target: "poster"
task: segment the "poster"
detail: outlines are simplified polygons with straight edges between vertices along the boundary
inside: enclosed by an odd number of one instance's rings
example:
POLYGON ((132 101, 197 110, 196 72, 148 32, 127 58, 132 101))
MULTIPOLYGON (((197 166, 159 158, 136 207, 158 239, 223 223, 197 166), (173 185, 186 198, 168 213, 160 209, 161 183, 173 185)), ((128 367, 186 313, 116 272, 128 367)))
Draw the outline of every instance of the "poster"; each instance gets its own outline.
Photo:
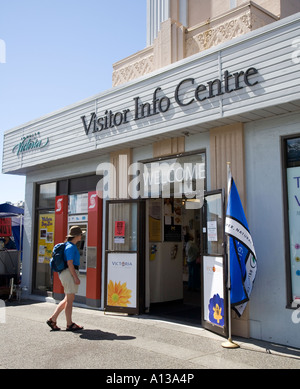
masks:
POLYGON ((207 240, 212 242, 213 241, 218 241, 217 230, 217 221, 208 221, 207 224, 207 240))
POLYGON ((135 308, 137 307, 137 253, 109 253, 107 263, 107 306, 135 308))
POLYGON ((37 258, 37 263, 44 263, 49 264, 53 249, 54 245, 54 232, 55 218, 55 214, 40 214, 39 217, 38 243, 37 258))
POLYGON ((83 194, 70 195, 69 198, 69 209, 68 213, 71 214, 87 214, 88 212, 88 193, 85 193, 83 194))
POLYGON ((11 218, 0 218, 0 236, 3 237, 8 237, 12 236, 12 223, 11 218))
POLYGON ((161 214, 162 206, 161 199, 151 199, 149 203, 149 241, 160 242, 161 240, 161 214))
POLYGON ((204 300, 204 320, 216 325, 223 327, 225 322, 224 319, 225 314, 224 299, 224 290, 223 267, 223 257, 218 257, 204 256, 203 261, 204 300))
POLYGON ((180 242, 182 239, 182 230, 181 226, 182 222, 181 217, 181 199, 170 199, 166 198, 168 199, 164 199, 164 242, 180 242))
POLYGON ((300 167, 287 168, 287 183, 288 191, 289 229, 290 251, 291 276, 292 290, 293 301, 300 299, 300 167))
POLYGON ((125 242, 125 221, 115 221, 114 241, 115 244, 124 244, 125 242))

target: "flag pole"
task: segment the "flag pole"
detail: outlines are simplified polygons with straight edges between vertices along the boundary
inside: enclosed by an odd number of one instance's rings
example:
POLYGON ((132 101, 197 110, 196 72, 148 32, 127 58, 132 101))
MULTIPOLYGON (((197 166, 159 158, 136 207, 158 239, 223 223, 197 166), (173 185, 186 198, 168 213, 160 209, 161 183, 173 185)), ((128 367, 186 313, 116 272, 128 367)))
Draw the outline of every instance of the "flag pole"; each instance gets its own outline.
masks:
MULTIPOLYGON (((227 270, 227 290, 228 312, 228 337, 227 341, 222 343, 222 347, 225 348, 239 348, 240 346, 232 341, 231 336, 231 295, 230 297, 231 292, 231 288, 230 267, 230 238, 227 234, 227 246, 226 244, 227 250, 228 265, 227 270)), ((231 174, 230 167, 230 162, 227 162, 227 202, 228 202, 230 191, 231 174)))

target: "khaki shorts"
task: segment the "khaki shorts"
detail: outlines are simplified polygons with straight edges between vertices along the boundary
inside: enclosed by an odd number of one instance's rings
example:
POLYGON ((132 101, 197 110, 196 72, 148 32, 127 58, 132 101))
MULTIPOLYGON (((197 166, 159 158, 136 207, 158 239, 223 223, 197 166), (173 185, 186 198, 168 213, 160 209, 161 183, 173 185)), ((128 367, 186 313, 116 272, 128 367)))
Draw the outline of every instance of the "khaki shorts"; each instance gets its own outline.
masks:
MULTIPOLYGON (((73 276, 71 274, 69 269, 68 268, 64 270, 59 274, 59 276, 60 280, 64 289, 64 293, 67 294, 76 294, 78 291, 78 285, 75 284, 73 276)), ((78 276, 79 274, 80 273, 76 270, 75 270, 78 276)))

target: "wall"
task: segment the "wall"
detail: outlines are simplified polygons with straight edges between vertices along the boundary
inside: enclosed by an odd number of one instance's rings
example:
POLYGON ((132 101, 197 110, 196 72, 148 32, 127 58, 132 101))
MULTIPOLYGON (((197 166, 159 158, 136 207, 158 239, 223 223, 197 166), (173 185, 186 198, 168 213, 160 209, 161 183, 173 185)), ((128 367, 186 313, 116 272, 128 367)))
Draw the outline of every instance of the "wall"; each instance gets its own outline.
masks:
POLYGON ((254 241, 258 264, 257 276, 255 282, 249 305, 250 309, 250 337, 300 347, 299 324, 294 324, 290 318, 294 310, 286 309, 286 285, 285 254, 282 181, 281 154, 280 136, 300 133, 299 123, 300 119, 300 113, 291 115, 284 115, 275 119, 268 119, 246 124, 245 129, 246 173, 247 203, 247 215, 249 227, 254 241))
MULTIPOLYGON (((287 1, 285 0, 281 0, 281 18, 283 18, 293 14, 297 12, 300 12, 300 2, 297 0, 291 0, 287 1)), ((268 0, 270 1, 272 0, 268 0)))
POLYGON ((22 272, 22 288, 28 288, 22 291, 22 295, 25 297, 31 293, 32 279, 33 252, 34 250, 34 233, 33 226, 34 228, 35 190, 35 185, 33 185, 31 177, 27 177, 25 187, 25 199, 24 216, 23 249, 22 272))
POLYGON ((218 16, 226 12, 230 9, 230 0, 209 0, 211 1, 203 0, 189 0, 188 24, 188 27, 192 27, 211 18, 218 16))

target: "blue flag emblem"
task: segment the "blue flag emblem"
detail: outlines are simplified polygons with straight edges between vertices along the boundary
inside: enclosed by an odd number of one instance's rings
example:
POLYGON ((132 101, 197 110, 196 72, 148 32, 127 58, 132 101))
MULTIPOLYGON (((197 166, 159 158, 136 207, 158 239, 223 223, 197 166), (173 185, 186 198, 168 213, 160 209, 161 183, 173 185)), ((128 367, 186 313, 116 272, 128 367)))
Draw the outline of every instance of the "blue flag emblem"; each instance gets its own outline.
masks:
POLYGON ((230 272, 231 289, 230 294, 231 302, 231 306, 240 317, 245 309, 251 293, 256 274, 257 268, 256 255, 252 239, 239 195, 233 177, 230 180, 230 190, 228 200, 225 223, 225 232, 229 237, 230 272))

